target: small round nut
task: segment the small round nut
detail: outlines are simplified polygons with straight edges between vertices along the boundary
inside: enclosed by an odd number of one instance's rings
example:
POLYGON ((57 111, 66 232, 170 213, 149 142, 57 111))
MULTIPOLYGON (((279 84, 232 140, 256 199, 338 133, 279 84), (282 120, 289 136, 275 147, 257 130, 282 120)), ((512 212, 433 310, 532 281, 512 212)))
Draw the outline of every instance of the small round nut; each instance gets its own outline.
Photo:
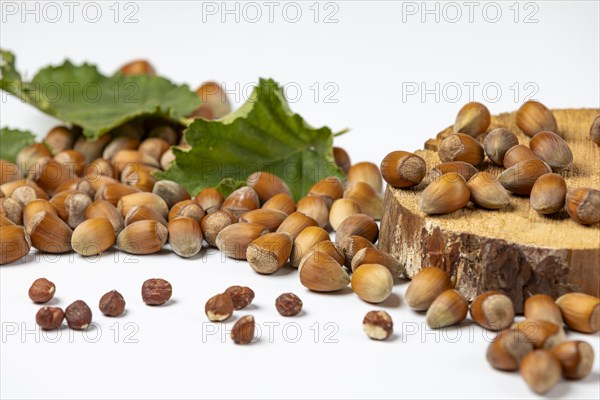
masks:
POLYGON ((371 311, 366 314, 363 320, 363 328, 366 333, 371 339, 378 340, 384 340, 388 338, 392 335, 393 331, 393 322, 389 314, 384 311, 380 310, 378 311, 371 311))
POLYGON ((226 320, 232 316, 234 309, 234 304, 229 295, 223 293, 214 296, 210 298, 207 302, 205 306, 205 312, 210 321, 215 322, 221 322, 226 320))
POLYGON ((254 338, 255 328, 255 322, 254 317, 250 315, 247 315, 240 318, 234 325, 231 332, 231 337, 236 344, 247 344, 251 343, 254 338))
POLYGON ((277 311, 283 316, 293 316, 297 315, 301 312, 303 305, 302 300, 298 296, 293 293, 283 293, 276 299, 275 304, 277 311))
POLYGON ((148 305, 160 305, 164 304, 171 298, 172 294, 172 288, 171 284, 167 281, 163 279, 159 278, 152 278, 154 279, 149 279, 144 282, 142 288, 142 297, 144 302, 148 305))
POLYGON ((61 325, 65 315, 62 309, 58 307, 43 307, 38 310, 36 317, 36 322, 41 328, 45 330, 49 330, 58 329, 61 325))
POLYGON ((32 284, 29 290, 28 294, 31 300, 36 303, 45 303, 49 301, 54 297, 55 291, 55 287, 54 283, 50 281, 45 278, 37 278, 32 284))
POLYGON ((108 292, 102 296, 99 302, 99 307, 102 313, 107 316, 116 317, 120 316, 124 312, 125 306, 125 301, 122 295, 116 290, 111 290, 113 291, 108 292))
POLYGON ((254 291, 248 287, 242 286, 231 286, 225 290, 224 294, 228 295, 231 299, 233 304, 234 310, 239 310, 244 308, 251 304, 255 296, 254 291))
POLYGON ((81 300, 77 300, 67 307, 65 311, 65 317, 67 321, 68 326, 72 329, 79 330, 84 330, 88 328, 92 320, 92 313, 90 309, 86 303, 81 300))

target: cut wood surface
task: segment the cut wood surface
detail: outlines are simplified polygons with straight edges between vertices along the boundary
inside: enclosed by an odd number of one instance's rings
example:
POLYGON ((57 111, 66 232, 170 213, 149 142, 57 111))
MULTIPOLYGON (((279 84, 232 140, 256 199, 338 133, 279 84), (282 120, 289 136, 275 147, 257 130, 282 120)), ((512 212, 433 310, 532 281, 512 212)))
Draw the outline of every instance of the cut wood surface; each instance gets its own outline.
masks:
MULTIPOLYGON (((382 218, 379 247, 395 257, 406 266, 406 273, 410 278, 423 267, 432 266, 442 268, 451 274, 458 290, 470 300, 486 290, 503 290, 513 299, 517 313, 522 311, 524 299, 533 294, 544 293, 557 297, 572 290, 600 296, 600 224, 589 226, 580 225, 571 219, 565 211, 551 216, 540 215, 529 206, 529 198, 512 196, 510 206, 498 211, 483 210, 470 203, 467 207, 449 214, 438 216, 428 216, 419 210, 419 196, 431 179, 427 177, 418 187, 407 190, 388 187, 385 195, 384 214, 382 218)), ((594 118, 600 114, 600 109, 567 109, 553 111, 558 123, 559 131, 572 149, 575 163, 560 173, 566 180, 568 188, 589 187, 600 189, 600 148, 589 139, 589 131, 594 118)), ((436 151, 442 140, 453 132, 450 126, 425 144, 425 149, 414 152, 425 159, 429 170, 440 162, 436 151)), ((516 111, 495 116, 488 131, 498 127, 507 127, 518 136, 520 144, 528 144, 529 138, 520 131, 515 122, 516 111)), ((503 169, 494 166, 487 158, 479 168, 497 176, 503 169)))

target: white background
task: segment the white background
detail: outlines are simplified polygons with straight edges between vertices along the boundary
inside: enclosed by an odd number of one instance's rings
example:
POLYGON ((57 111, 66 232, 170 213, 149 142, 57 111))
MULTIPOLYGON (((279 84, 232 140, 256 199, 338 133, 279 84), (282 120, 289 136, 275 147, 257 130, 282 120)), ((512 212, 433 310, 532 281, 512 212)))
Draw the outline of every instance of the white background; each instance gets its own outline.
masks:
MULTIPOLYGON (((66 254, 60 257, 30 255, 25 261, 0 268, 0 308, 2 325, 0 391, 1 398, 189 398, 193 397, 318 398, 374 397, 379 398, 535 398, 518 375, 494 371, 485 360, 485 348, 492 335, 468 323, 461 327, 436 332, 425 329, 424 316, 410 311, 401 299, 407 285, 398 283, 390 300, 376 307, 363 302, 350 292, 326 295, 310 293, 299 284, 296 272, 287 269, 273 276, 258 276, 245 263, 226 260, 212 249, 189 261, 165 251, 157 256, 131 257, 110 250, 99 261, 66 254), (85 334, 62 329, 59 336, 37 332, 33 318, 38 307, 27 299, 27 289, 33 280, 43 275, 57 284, 55 304, 62 307, 83 298, 93 309, 96 328, 85 334), (223 325, 209 325, 203 311, 205 300, 233 284, 249 285, 257 292, 254 306, 235 315, 253 314, 263 331, 258 343, 248 346, 235 346, 223 333, 235 320, 223 325), (363 314, 374 308, 385 308, 394 318, 396 334, 386 343, 371 342, 361 330, 363 314), (140 295, 141 282, 150 277, 162 277, 174 284, 173 300, 167 306, 152 308, 143 305, 140 295), (104 318, 96 308, 101 294, 117 288, 127 299, 127 314, 117 319, 104 318), (274 309, 274 298, 285 291, 294 291, 304 300, 305 310, 298 318, 281 318, 274 309)), ((484 101, 493 113, 513 110, 532 95, 551 107, 599 107, 600 10, 598 1, 498 2, 449 3, 340 1, 328 3, 298 2, 291 5, 275 2, 271 18, 267 3, 226 3, 233 14, 224 14, 224 2, 133 2, 129 5, 100 1, 84 10, 85 3, 76 2, 71 18, 65 2, 49 8, 38 2, 27 3, 33 14, 25 14, 23 2, 2 1, 1 47, 16 52, 18 67, 30 77, 42 66, 69 58, 75 62, 92 61, 108 74, 132 58, 149 58, 160 74, 194 87, 209 79, 225 83, 236 106, 243 102, 245 89, 259 77, 273 77, 288 88, 293 108, 315 126, 328 125, 334 130, 353 129, 335 142, 348 150, 354 162, 368 160, 378 163, 392 149, 419 149, 424 141, 452 122, 461 105, 471 100, 484 101), (132 11, 137 22, 125 23, 123 18, 132 11), (97 8, 103 13, 94 24, 97 8)), ((30 129, 41 136, 57 122, 2 93, 0 125, 30 129)), ((563 398, 599 398, 599 363, 583 382, 561 382, 548 396, 563 398)), ((599 353, 599 334, 585 337, 599 353)))

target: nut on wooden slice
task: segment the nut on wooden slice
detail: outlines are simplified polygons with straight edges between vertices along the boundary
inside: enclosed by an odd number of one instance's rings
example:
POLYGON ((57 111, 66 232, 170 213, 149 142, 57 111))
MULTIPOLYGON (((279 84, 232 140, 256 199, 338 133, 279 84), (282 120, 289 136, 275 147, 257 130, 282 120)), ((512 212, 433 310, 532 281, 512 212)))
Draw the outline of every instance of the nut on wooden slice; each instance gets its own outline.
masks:
POLYGON ((427 267, 422 269, 414 276, 409 284, 405 294, 405 302, 413 309, 419 311, 426 311, 440 294, 449 289, 452 289, 452 284, 449 276, 444 270, 434 267, 427 267))
POLYGON ((543 161, 539 159, 531 159, 529 160, 521 161, 505 170, 498 176, 498 180, 504 188, 513 193, 521 195, 529 195, 537 179, 543 175, 552 172, 551 168, 543 161))
POLYGON ((168 240, 172 250, 178 255, 186 258, 194 256, 201 250, 203 237, 200 227, 197 221, 194 219, 186 217, 178 217, 168 222, 168 240))
POLYGON ((447 327, 457 324, 465 320, 468 312, 468 303, 464 297, 455 289, 448 289, 440 294, 433 302, 427 310, 426 321, 429 327, 436 329, 447 327))
POLYGON ((234 310, 234 306, 230 296, 226 294, 222 293, 214 296, 210 298, 207 302, 205 306, 205 313, 209 320, 213 322, 221 322, 226 320, 232 316, 234 310))
POLYGON ((133 223, 144 220, 153 220, 160 223, 166 227, 168 223, 163 216, 154 209, 143 205, 139 205, 131 208, 127 214, 124 219, 124 225, 127 226, 133 223))
POLYGON ((288 215, 283 212, 276 209, 266 209, 262 208, 243 213, 239 220, 241 222, 256 223, 265 227, 271 232, 275 232, 288 215))
POLYGON ((230 335, 235 344, 247 344, 251 343, 254 338, 255 330, 255 322, 254 317, 250 315, 246 315, 237 320, 232 328, 230 335))
POLYGON ((358 182, 363 182, 368 184, 379 194, 383 188, 382 176, 378 166, 371 162, 360 162, 351 166, 347 175, 347 186, 349 187, 358 182))
POLYGON ((344 257, 344 262, 343 264, 347 267, 351 268, 352 261, 355 255, 361 250, 365 248, 375 248, 373 243, 367 239, 361 236, 355 235, 351 235, 342 240, 339 247, 344 257))
POLYGON ((541 131, 548 131, 557 132, 558 126, 555 118, 553 114, 546 106, 539 102, 533 101, 528 101, 522 105, 517 112, 516 117, 516 123, 522 132, 531 137, 541 131))
POLYGON ((383 210, 383 200, 382 195, 378 192, 370 185, 362 181, 358 181, 344 191, 344 198, 348 198, 354 200, 359 206, 363 214, 367 215, 376 220, 380 220, 383 210))
POLYGON ((160 223, 153 220, 142 220, 129 225, 122 230, 117 237, 117 247, 121 250, 131 254, 142 255, 156 253, 160 251, 166 242, 168 237, 168 232, 167 227, 160 223))
POLYGON ((520 331, 512 329, 505 329, 499 333, 489 345, 487 351, 486 358, 492 367, 504 371, 516 371, 521 363, 521 361, 525 355, 533 351, 533 345, 527 339, 527 335, 520 331))
POLYGON ((49 253, 64 253, 71 250, 71 239, 73 232, 69 226, 55 214, 43 211, 34 215, 29 222, 29 225, 25 228, 31 240, 32 246, 42 251, 49 253))
POLYGON ((73 232, 71 240, 71 245, 74 251, 84 256, 90 256, 100 254, 112 246, 115 242, 115 232, 113 226, 109 220, 105 218, 93 218, 86 220, 77 226, 73 232))
POLYGON ((586 294, 573 292, 566 294, 558 298, 556 302, 561 311, 563 319, 569 328, 576 331, 586 333, 594 333, 600 331, 600 298, 586 294))
POLYGON ((545 294, 536 294, 526 299, 524 306, 524 315, 527 320, 541 320, 550 322, 562 327, 563 323, 562 315, 560 310, 553 298, 545 294))
POLYGON ((342 198, 334 201, 329 212, 329 223, 333 230, 337 230, 340 224, 349 216, 361 213, 360 207, 357 202, 351 199, 346 198, 342 198))
POLYGON ((363 264, 377 264, 382 265, 388 269, 394 278, 400 277, 404 272, 404 268, 400 262, 386 252, 371 247, 367 247, 356 252, 351 262, 351 268, 353 272, 363 264))
POLYGON ((0 253, 0 265, 11 263, 20 259, 29 253, 31 245, 30 240, 22 226, 16 225, 4 225, 0 227, 0 249, 3 249, 0 253))
POLYGON ((257 273, 264 274, 272 274, 285 266, 291 254, 293 242, 291 235, 284 233, 267 233, 257 238, 251 242, 246 251, 246 257, 250 265, 257 273))
POLYGON ((551 390, 556 385, 560 379, 562 370, 559 362, 548 350, 534 350, 523 357, 520 366, 520 372, 524 380, 533 391, 539 394, 544 394, 551 390))
POLYGON ((332 257, 326 254, 317 251, 313 251, 305 256, 300 263, 298 270, 301 284, 311 290, 318 292, 328 292, 340 290, 348 286, 350 282, 350 277, 341 265, 332 257))
POLYGON ((310 226, 318 226, 318 223, 314 219, 299 212, 296 211, 288 215, 278 228, 276 232, 280 233, 283 232, 290 234, 294 240, 304 229, 310 226))
POLYGON ((568 379, 575 380, 583 379, 591 373, 594 365, 594 351, 592 346, 586 342, 575 340, 559 343, 550 350, 553 356, 560 362, 563 376, 568 379))
POLYGON ((530 195, 530 206, 536 211, 541 214, 552 214, 560 211, 564 208, 567 191, 567 186, 563 177, 555 173, 549 173, 543 175, 537 179, 532 188, 530 195))
POLYGON ((308 194, 322 197, 326 202, 330 205, 336 200, 343 197, 344 191, 344 186, 340 179, 334 176, 330 176, 322 179, 314 184, 309 190, 308 194))
POLYGON ((194 201, 199 204, 206 213, 211 213, 219 210, 221 206, 224 201, 224 197, 217 189, 213 188, 205 188, 194 197, 194 201))
POLYGON ((524 333, 536 349, 549 349, 562 342, 566 339, 566 335, 562 327, 551 322, 543 320, 529 320, 527 319, 513 324, 512 329, 518 330, 524 333))
POLYGON ((104 218, 108 219, 111 223, 117 236, 124 227, 124 219, 121 213, 117 209, 116 207, 109 202, 105 200, 96 200, 85 209, 84 215, 86 219, 97 218, 104 218))
POLYGON ((568 191, 566 198, 566 209, 570 217, 577 222, 584 225, 591 225, 600 222, 600 191, 595 189, 587 188, 578 188, 568 191))
POLYGON ((329 239, 329 235, 325 229, 315 226, 308 226, 301 231, 294 241, 294 244, 292 248, 292 253, 290 257, 290 265, 297 268, 304 256, 311 252, 311 248, 318 243, 329 239))
POLYGON ((503 166, 503 164, 506 152, 511 148, 518 145, 519 143, 518 139, 514 133, 505 128, 496 128, 489 132, 485 137, 483 143, 484 150, 489 159, 495 164, 499 166, 503 166))
POLYGON ((335 241, 340 245, 348 236, 360 236, 373 243, 377 242, 379 231, 379 229, 374 219, 364 214, 357 214, 348 217, 340 224, 336 232, 335 241))
POLYGON ((481 207, 489 209, 500 209, 510 204, 510 195, 506 189, 502 186, 494 176, 486 172, 479 172, 472 177, 466 184, 470 191, 471 201, 481 207))
POLYGON ((463 177, 457 173, 451 172, 442 176, 438 179, 430 183, 421 194, 420 201, 420 207, 422 212, 429 214, 441 214, 450 213, 464 207, 469 202, 470 196, 470 191, 463 177))
POLYGON ((441 176, 451 172, 455 172, 464 178, 466 183, 470 178, 474 175, 480 171, 470 164, 463 161, 450 161, 443 163, 439 164, 432 168, 429 174, 432 181, 438 180, 441 176))
POLYGON ((378 264, 362 264, 352 273, 351 280, 351 286, 353 291, 364 301, 372 303, 380 303, 384 301, 391 295, 393 287, 393 278, 391 273, 385 266, 378 264))
POLYGON ((212 246, 217 247, 216 239, 221 230, 237 221, 237 218, 229 212, 225 210, 218 210, 204 216, 200 224, 205 240, 212 246))
POLYGON ((383 179, 390 185, 397 188, 406 188, 418 185, 423 179, 427 172, 426 162, 419 156, 409 152, 403 151, 393 151, 384 157, 380 166, 383 179))
POLYGON ((487 291, 477 296, 472 302, 470 310, 471 318, 479 325, 486 329, 496 331, 502 330, 512 325, 515 313, 513 304, 510 298, 503 293, 498 291, 487 291))
POLYGON ((460 109, 457 115, 454 126, 454 132, 467 134, 473 137, 475 137, 485 132, 491 123, 491 116, 487 107, 481 103, 475 102, 469 102, 460 109))
POLYGON ((529 146, 533 153, 548 164, 554 172, 560 171, 570 166, 573 161, 573 154, 570 148, 563 138, 553 132, 547 131, 543 131, 536 134, 529 142, 529 146))
POLYGON ((235 259, 246 260, 246 255, 247 249, 251 242, 269 231, 264 226, 252 223, 246 223, 242 222, 232 224, 226 227, 219 232, 216 238, 216 246, 227 256, 235 259))
POLYGON ((278 194, 286 194, 290 197, 292 195, 288 185, 282 179, 277 176, 265 171, 259 171, 251 174, 246 181, 246 185, 254 189, 256 192, 261 202, 264 203, 272 197, 278 194))
POLYGON ((231 193, 224 201, 221 208, 230 212, 239 218, 242 214, 260 207, 259 197, 254 189, 248 186, 244 186, 231 193))
POLYGON ((327 227, 329 218, 329 207, 326 201, 322 197, 318 196, 309 195, 302 198, 298 201, 297 206, 297 211, 302 213, 314 219, 322 229, 323 228, 327 227))
POLYGON ((296 204, 292 198, 289 195, 281 193, 283 194, 278 194, 272 197, 266 202, 262 206, 263 209, 273 209, 281 211, 288 215, 292 214, 296 209, 296 204))
POLYGON ((474 166, 480 165, 485 156, 483 147, 481 145, 477 140, 466 134, 460 133, 456 133, 450 135, 441 142, 438 151, 438 156, 442 162, 462 161, 473 165, 474 166))
POLYGON ((385 340, 393 334, 393 321, 389 314, 382 310, 375 310, 367 312, 363 320, 363 329, 369 338, 376 340, 385 340))

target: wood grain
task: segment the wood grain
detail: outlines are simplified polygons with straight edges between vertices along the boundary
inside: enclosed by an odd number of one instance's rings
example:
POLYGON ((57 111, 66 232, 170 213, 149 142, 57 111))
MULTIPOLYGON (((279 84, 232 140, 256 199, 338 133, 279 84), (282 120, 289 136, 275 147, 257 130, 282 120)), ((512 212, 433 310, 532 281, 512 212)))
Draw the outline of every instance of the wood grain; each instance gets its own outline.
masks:
MULTIPOLYGON (((483 210, 470 203, 465 208, 446 215, 428 216, 419 210, 420 193, 430 181, 428 177, 420 185, 409 190, 387 187, 381 227, 379 247, 404 263, 409 278, 425 266, 440 267, 451 274, 459 291, 469 299, 487 290, 502 290, 512 298, 517 312, 521 312, 524 300, 532 294, 543 293, 556 297, 571 291, 579 291, 600 296, 600 224, 586 227, 575 222, 564 212, 551 216, 542 216, 531 209, 528 198, 512 196, 510 207, 497 211, 483 210)), ((600 189, 600 148, 589 139, 589 129, 595 117, 600 114, 600 109, 553 110, 561 133, 573 151, 575 163, 560 174, 566 179, 568 188, 589 187, 600 189)), ((425 150, 414 152, 425 159, 429 170, 440 162, 436 151, 442 140, 453 132, 450 126, 425 144, 425 150)), ((490 129, 505 126, 517 135, 521 144, 528 144, 529 138, 516 127, 515 113, 505 113, 492 118, 490 129)), ((487 159, 479 169, 497 176, 503 169, 493 166, 487 159)))

